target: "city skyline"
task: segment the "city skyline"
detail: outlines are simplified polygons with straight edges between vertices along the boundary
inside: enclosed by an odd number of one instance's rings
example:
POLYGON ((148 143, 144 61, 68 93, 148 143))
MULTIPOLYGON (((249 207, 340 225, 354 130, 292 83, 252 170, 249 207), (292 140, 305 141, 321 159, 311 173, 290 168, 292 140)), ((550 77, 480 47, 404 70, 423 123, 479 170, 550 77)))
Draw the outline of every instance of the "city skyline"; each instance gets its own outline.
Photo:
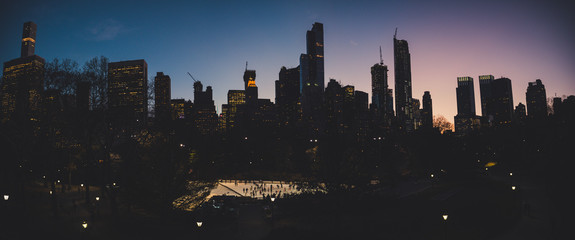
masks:
MULTIPOLYGON (((332 77, 345 85, 353 85, 356 89, 372 95, 370 69, 379 59, 379 46, 382 47, 384 64, 389 66, 389 76, 393 76, 393 30, 398 27, 397 38, 409 41, 412 63, 413 98, 422 99, 424 91, 430 91, 434 104, 434 115, 443 115, 451 122, 456 114, 456 77, 467 76, 478 79, 480 75, 493 75, 497 78, 506 77, 512 80, 514 104, 526 103, 525 94, 529 82, 541 79, 545 85, 548 97, 571 95, 575 90, 575 83, 569 78, 575 75, 573 68, 575 47, 566 43, 573 41, 573 33, 568 22, 567 8, 556 7, 527 3, 516 9, 511 2, 495 5, 472 3, 468 5, 453 4, 434 6, 390 3, 377 9, 364 2, 351 5, 336 1, 328 3, 314 2, 304 6, 301 2, 287 3, 265 3, 253 8, 235 4, 195 3, 187 10, 178 10, 179 6, 154 6, 143 4, 133 10, 156 9, 166 18, 150 25, 156 18, 153 13, 136 16, 132 13, 120 14, 115 11, 126 10, 126 3, 120 3, 117 10, 106 12, 106 3, 97 6, 86 4, 93 9, 81 16, 72 11, 77 7, 83 10, 87 7, 67 3, 57 7, 41 3, 36 4, 27 11, 17 11, 24 7, 14 2, 2 11, 2 28, 4 32, 0 40, 0 61, 5 62, 18 56, 22 22, 33 21, 38 25, 36 54, 48 60, 69 58, 82 64, 90 58, 102 55, 114 62, 145 58, 149 66, 149 76, 156 72, 163 72, 172 78, 172 99, 183 98, 193 100, 193 81, 186 73, 191 73, 206 86, 213 86, 215 106, 221 113, 221 106, 226 103, 228 90, 241 88, 245 61, 249 62, 248 68, 257 71, 259 96, 275 101, 274 83, 282 66, 292 68, 298 66, 300 53, 305 52, 306 45, 304 35, 315 21, 325 25, 325 81, 332 77), (491 13, 480 22, 468 20, 481 14, 484 9, 491 13), (206 21, 203 26, 197 24, 197 20, 206 21), (449 23, 457 18, 459 23, 449 23), (171 11, 179 12, 173 14, 165 15, 171 11)), ((479 84, 475 83, 475 103, 480 116, 479 84)), ((392 89, 396 78, 389 77, 389 84, 392 89)))

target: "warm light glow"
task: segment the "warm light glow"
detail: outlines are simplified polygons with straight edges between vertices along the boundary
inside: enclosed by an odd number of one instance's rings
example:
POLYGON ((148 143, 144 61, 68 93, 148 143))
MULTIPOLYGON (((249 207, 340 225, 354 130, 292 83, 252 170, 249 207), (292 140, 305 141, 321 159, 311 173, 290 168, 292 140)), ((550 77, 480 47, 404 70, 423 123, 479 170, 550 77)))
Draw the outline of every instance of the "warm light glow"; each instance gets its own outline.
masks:
POLYGON ((512 176, 513 174, 514 173, 510 172, 509 175, 512 176))
POLYGON ((271 200, 273 203, 275 201, 275 197, 272 197, 271 200))
POLYGON ((443 215, 442 215, 444 220, 446 221, 448 217, 448 216, 449 215, 445 214, 443 215))
POLYGON ((435 177, 434 176, 434 174, 431 174, 431 178, 435 177))
POLYGON ((6 202, 9 198, 9 195, 5 194, 4 196, 4 200, 6 200, 6 202))
POLYGON ((198 225, 196 226, 201 227, 203 224, 203 222, 199 221, 195 223, 198 225))
POLYGON ((23 37, 22 42, 29 41, 35 43, 35 40, 32 38, 24 38, 23 37))
POLYGON ((86 229, 88 225, 86 221, 85 220, 82 224, 82 226, 85 230, 86 229))
POLYGON ((97 196, 95 199, 97 200, 95 201, 99 201, 100 199, 101 198, 97 196))
POLYGON ((496 165, 498 163, 494 162, 489 162, 485 164, 485 167, 491 167, 496 165))
POLYGON ((84 186, 83 182, 82 184, 80 184, 81 187, 85 187, 84 186))
POLYGON ((512 188, 511 186, 512 190, 516 190, 516 186, 512 186, 512 188))
POLYGON ((51 195, 54 193, 50 190, 49 193, 51 195))

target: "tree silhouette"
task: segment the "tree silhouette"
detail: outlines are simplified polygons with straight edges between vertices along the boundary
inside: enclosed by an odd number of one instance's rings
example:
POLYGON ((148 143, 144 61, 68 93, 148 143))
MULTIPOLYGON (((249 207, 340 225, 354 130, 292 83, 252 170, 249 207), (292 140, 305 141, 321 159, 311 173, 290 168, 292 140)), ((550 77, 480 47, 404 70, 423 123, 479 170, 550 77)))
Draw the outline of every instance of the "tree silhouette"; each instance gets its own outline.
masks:
POLYGON ((434 114, 433 123, 434 128, 438 128, 443 135, 444 131, 450 130, 453 131, 453 124, 447 120, 444 116, 440 115, 436 116, 434 114))

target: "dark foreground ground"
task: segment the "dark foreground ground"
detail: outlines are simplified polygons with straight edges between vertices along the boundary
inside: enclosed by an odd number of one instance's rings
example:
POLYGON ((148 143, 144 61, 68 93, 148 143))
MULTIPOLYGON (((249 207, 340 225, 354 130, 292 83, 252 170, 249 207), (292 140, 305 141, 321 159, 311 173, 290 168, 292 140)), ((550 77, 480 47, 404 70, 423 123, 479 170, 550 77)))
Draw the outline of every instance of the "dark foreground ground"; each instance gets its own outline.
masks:
POLYGON ((63 193, 59 187, 56 193, 58 213, 54 212, 48 188, 41 184, 32 184, 26 187, 25 203, 14 197, 2 202, 1 229, 2 239, 555 239, 560 239, 554 219, 556 210, 551 206, 543 184, 534 176, 509 178, 503 173, 479 174, 471 179, 454 181, 435 179, 405 179, 394 187, 390 187, 334 192, 327 195, 303 195, 298 197, 275 200, 231 199, 217 209, 208 203, 200 212, 174 212, 160 216, 138 208, 121 208, 118 213, 112 214, 109 199, 97 188, 93 187, 91 197, 100 196, 100 200, 87 204, 76 185, 63 193), (85 230, 81 225, 84 221, 89 224, 85 230), (202 221, 202 227, 197 226, 196 221, 202 221), (516 191, 511 189, 511 185, 517 185, 516 191), (444 214, 448 215, 447 221, 442 218, 444 214))

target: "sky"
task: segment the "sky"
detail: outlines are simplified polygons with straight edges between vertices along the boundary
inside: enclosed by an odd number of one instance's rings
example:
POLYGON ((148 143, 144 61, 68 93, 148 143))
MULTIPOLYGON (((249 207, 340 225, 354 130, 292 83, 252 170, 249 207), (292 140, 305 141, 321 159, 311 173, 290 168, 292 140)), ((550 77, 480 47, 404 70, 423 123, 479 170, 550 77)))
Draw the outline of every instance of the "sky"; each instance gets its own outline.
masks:
POLYGON ((176 1, 110 1, 106 0, 42 1, 33 0, 27 1, 0 0, 0 61, 4 62, 19 57, 23 22, 34 21, 37 25, 36 54, 48 60, 69 58, 81 64, 94 57, 104 56, 113 61, 145 59, 148 64, 148 75, 151 79, 159 71, 171 76, 172 82, 172 98, 183 98, 193 100, 193 80, 187 75, 188 71, 205 86, 212 86, 218 113, 227 101, 227 90, 243 88, 243 73, 248 61, 248 69, 256 69, 259 98, 268 98, 275 102, 275 82, 282 66, 290 68, 299 66, 299 55, 306 52, 306 33, 316 21, 324 24, 325 84, 332 78, 344 85, 354 85, 356 90, 367 92, 371 101, 371 67, 380 61, 379 49, 381 45, 383 61, 389 68, 388 76, 390 88, 395 90, 393 64, 393 35, 397 27, 397 38, 408 40, 411 56, 413 98, 422 99, 424 91, 430 91, 433 102, 433 114, 445 116, 450 122, 457 113, 456 97, 457 77, 467 76, 474 77, 476 112, 481 115, 478 75, 491 75, 511 78, 515 105, 525 102, 525 93, 529 82, 541 79, 549 97, 575 95, 575 25, 574 4, 567 1, 492 1, 424 1, 411 0, 393 1, 302 1, 298 0, 238 1, 212 0, 176 1))

